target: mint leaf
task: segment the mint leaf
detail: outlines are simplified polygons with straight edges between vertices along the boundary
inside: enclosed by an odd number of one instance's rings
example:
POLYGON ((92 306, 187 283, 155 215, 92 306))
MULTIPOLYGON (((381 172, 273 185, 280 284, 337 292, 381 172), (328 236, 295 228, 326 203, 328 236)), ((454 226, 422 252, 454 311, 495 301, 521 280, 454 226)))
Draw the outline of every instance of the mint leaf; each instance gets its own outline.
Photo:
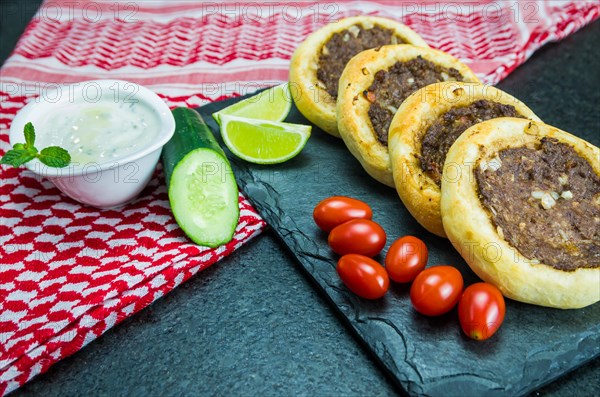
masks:
POLYGON ((60 168, 65 167, 70 163, 71 157, 68 152, 64 149, 60 147, 56 146, 51 146, 43 149, 38 156, 39 160, 47 166, 60 168))
POLYGON ((6 164, 18 167, 27 162, 32 160, 37 157, 44 164, 48 166, 60 168, 65 167, 70 163, 71 158, 68 152, 64 149, 57 146, 53 146, 45 148, 38 154, 38 150, 34 147, 35 139, 35 129, 30 121, 24 127, 25 144, 21 143, 14 144, 12 149, 6 152, 4 156, 0 160, 0 164, 6 164))
POLYGON ((25 143, 26 148, 32 148, 34 147, 35 137, 35 130, 31 122, 29 122, 25 125, 24 129, 24 133, 26 144, 25 143))
POLYGON ((35 158, 36 157, 36 153, 29 150, 17 149, 11 149, 6 152, 4 156, 0 160, 0 164, 8 164, 14 167, 18 167, 23 164, 35 158))

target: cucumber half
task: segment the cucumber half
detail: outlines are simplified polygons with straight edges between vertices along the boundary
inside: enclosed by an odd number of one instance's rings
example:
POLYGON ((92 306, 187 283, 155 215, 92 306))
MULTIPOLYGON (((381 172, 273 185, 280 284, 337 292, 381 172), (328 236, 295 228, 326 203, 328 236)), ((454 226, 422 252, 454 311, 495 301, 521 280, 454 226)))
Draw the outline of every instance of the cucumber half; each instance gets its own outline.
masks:
POLYGON ((168 188, 168 193, 171 209, 177 223, 185 233, 194 243, 214 248, 232 240, 239 218, 238 189, 231 167, 218 143, 197 112, 186 108, 177 108, 172 111, 176 122, 176 130, 172 139, 168 142, 163 151, 163 160, 168 188))

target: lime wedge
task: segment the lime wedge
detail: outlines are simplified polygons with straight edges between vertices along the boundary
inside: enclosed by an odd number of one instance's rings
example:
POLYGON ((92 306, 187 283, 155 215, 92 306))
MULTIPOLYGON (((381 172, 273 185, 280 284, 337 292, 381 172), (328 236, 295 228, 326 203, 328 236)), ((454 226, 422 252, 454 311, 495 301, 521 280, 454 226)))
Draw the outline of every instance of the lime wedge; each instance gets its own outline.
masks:
POLYGON ((274 121, 281 121, 285 119, 291 109, 292 101, 291 95, 289 89, 289 85, 287 82, 263 91, 258 94, 238 102, 213 114, 213 118, 220 124, 220 115, 229 115, 274 121))
POLYGON ((221 131, 224 142, 233 154, 242 159, 256 164, 272 164, 281 163, 294 157, 302 150, 310 136, 311 126, 247 118, 222 114, 221 118, 221 131))

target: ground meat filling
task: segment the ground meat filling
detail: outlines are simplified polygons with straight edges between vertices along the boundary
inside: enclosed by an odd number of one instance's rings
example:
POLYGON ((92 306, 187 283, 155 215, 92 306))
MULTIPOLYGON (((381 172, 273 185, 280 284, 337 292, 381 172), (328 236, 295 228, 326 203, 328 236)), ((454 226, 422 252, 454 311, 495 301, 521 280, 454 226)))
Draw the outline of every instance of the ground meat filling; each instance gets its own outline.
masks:
POLYGON ((338 87, 339 79, 346 65, 350 59, 362 51, 390 44, 401 44, 405 42, 399 37, 394 35, 393 30, 376 26, 365 30, 356 24, 348 29, 335 33, 323 47, 319 59, 317 73, 318 80, 324 84, 326 90, 332 98, 336 99, 338 94, 338 87))
POLYGON ((453 108, 438 118, 427 130, 422 140, 421 156, 420 158, 422 170, 436 182, 441 187, 442 170, 448 151, 457 138, 466 130, 477 123, 491 119, 501 117, 518 117, 523 118, 512 105, 507 105, 486 100, 479 100, 467 106, 453 108))
POLYGON ((463 77, 458 70, 451 68, 446 68, 424 59, 420 56, 406 62, 397 62, 387 70, 380 70, 375 74, 373 84, 364 92, 365 98, 371 102, 368 113, 373 128, 380 143, 387 146, 388 142, 388 130, 395 113, 402 103, 410 94, 427 85, 444 81, 463 81, 463 77))
POLYGON ((475 172, 481 199, 499 233, 516 251, 501 255, 516 255, 565 271, 573 271, 579 268, 600 268, 600 178, 594 171, 589 163, 570 146, 550 138, 543 138, 538 148, 513 148, 501 150, 497 157, 479 164, 475 172))

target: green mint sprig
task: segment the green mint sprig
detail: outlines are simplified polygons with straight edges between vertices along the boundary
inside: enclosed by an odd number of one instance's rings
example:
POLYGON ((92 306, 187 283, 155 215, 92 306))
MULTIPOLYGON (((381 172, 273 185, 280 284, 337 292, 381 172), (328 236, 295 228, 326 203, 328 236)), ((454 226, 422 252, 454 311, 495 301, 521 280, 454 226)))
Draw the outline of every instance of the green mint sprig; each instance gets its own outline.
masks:
POLYGON ((47 147, 38 152, 34 145, 35 139, 35 131, 31 122, 28 122, 24 128, 25 144, 21 143, 17 143, 13 145, 13 149, 8 150, 0 160, 0 164, 8 164, 14 167, 18 167, 25 163, 37 158, 44 164, 50 167, 61 168, 68 166, 71 161, 71 157, 67 150, 57 146, 53 146, 47 147))

